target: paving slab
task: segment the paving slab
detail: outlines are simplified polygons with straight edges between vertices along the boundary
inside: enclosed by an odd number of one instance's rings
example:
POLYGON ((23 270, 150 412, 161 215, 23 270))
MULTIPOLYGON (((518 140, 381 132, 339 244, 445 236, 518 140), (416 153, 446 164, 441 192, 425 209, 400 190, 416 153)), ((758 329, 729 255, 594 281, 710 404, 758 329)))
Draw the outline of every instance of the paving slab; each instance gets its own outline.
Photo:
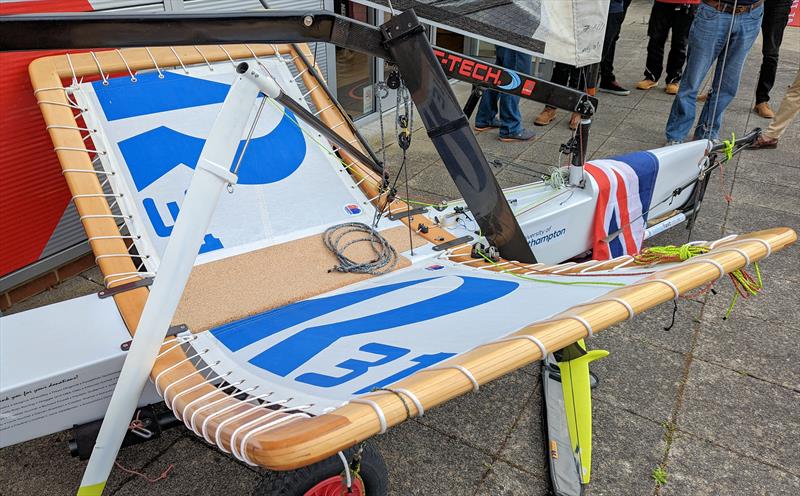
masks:
POLYGON ((514 426, 508 436, 502 449, 497 457, 499 461, 538 478, 545 479, 549 478, 546 459, 543 428, 541 384, 538 380, 536 383, 535 392, 520 410, 514 426))
POLYGON ((94 293, 103 289, 102 285, 97 283, 90 279, 95 273, 96 269, 90 269, 77 276, 66 280, 43 292, 14 305, 4 312, 4 315, 9 315, 23 311, 94 293))
POLYGON ((795 495, 800 492, 800 478, 777 468, 730 451, 707 441, 682 433, 677 433, 672 443, 667 468, 667 483, 659 489, 660 496, 707 496, 730 495, 764 496, 795 495))
POLYGON ((719 315, 709 314, 703 316, 695 351, 695 359, 711 362, 728 368, 743 374, 754 376, 763 380, 779 384, 789 389, 800 391, 800 369, 797 365, 796 339, 800 332, 800 325, 768 322, 740 314, 722 322, 719 315))
POLYGON ((389 472, 390 494, 401 496, 460 495, 474 494, 483 476, 491 465, 491 457, 433 429, 413 421, 394 427, 385 434, 374 438, 386 462, 389 472))
POLYGON ((506 496, 546 496, 549 492, 549 483, 547 479, 530 474, 501 461, 497 461, 491 467, 485 475, 485 477, 474 494, 477 496, 481 495, 506 496))
MULTIPOLYGON (((679 429, 709 441, 721 447, 777 467, 796 475, 800 475, 800 461, 797 456, 797 445, 793 440, 800 438, 800 392, 781 387, 701 360, 694 360, 691 365, 684 393, 682 407, 676 423, 679 429)), ((742 347, 743 352, 747 354, 747 349, 742 347)))
POLYGON ((657 423, 669 420, 673 410, 675 397, 680 385, 685 358, 683 354, 666 350, 662 347, 628 337, 621 333, 613 336, 600 332, 589 342, 590 348, 609 350, 611 355, 592 363, 592 369, 600 379, 600 384, 593 392, 594 396, 619 408, 627 410, 657 423))
MULTIPOLYGON (((73 457, 69 454, 68 443, 72 433, 66 431, 58 433, 9 447, 0 450, 0 493, 10 495, 36 494, 41 496, 73 494, 79 486, 87 462, 73 457)), ((160 454, 186 435, 180 428, 167 431, 158 439, 142 444, 126 448, 120 451, 118 461, 122 466, 135 470, 141 470, 160 454)), ((114 469, 106 486, 113 492, 129 481, 132 477, 118 469, 114 469)))
POLYGON ((800 188, 774 183, 769 183, 761 181, 754 181, 743 178, 739 178, 737 174, 732 193, 734 201, 739 201, 751 205, 759 206, 794 214, 800 211, 800 188))
MULTIPOLYGON (((602 333, 604 339, 603 343, 612 354, 619 353, 627 353, 628 346, 636 346, 638 341, 661 349, 679 353, 687 353, 691 352, 692 340, 699 321, 703 303, 687 299, 680 299, 673 324, 672 325, 673 306, 669 304, 664 304, 637 315, 635 319, 622 322, 597 334, 599 338, 602 333), (614 349, 615 345, 622 345, 619 351, 614 349), (671 325, 670 330, 664 330, 671 325)), ((598 342, 594 340, 589 343, 594 347, 601 346, 598 342)))
POLYGON ((602 400, 595 400, 593 404, 594 419, 593 436, 592 471, 591 480, 586 492, 586 496, 651 495, 654 485, 650 475, 655 467, 661 462, 665 448, 664 437, 665 430, 660 424, 622 410, 602 400))
POLYGON ((775 184, 790 188, 794 190, 794 198, 800 197, 800 168, 776 164, 772 164, 758 160, 758 155, 753 151, 742 156, 736 171, 737 180, 742 179, 758 183, 775 184))
POLYGON ((538 390, 538 378, 533 378, 529 375, 518 371, 507 375, 481 387, 478 392, 468 394, 439 406, 426 413, 418 422, 491 455, 497 455, 523 407, 538 390))
POLYGON ((181 439, 151 462, 148 467, 148 475, 156 474, 173 464, 173 468, 165 479, 152 484, 142 477, 135 477, 111 494, 122 496, 146 494, 157 494, 161 496, 179 496, 201 494, 249 495, 261 480, 262 474, 230 459, 228 455, 220 452, 191 437, 186 437, 181 439))

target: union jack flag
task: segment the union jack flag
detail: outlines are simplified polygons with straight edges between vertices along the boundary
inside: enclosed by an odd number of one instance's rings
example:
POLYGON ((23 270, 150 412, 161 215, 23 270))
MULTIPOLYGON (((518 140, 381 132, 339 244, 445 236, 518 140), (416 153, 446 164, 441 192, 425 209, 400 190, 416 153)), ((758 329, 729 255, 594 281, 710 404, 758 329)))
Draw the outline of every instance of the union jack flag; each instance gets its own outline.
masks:
POLYGON ((599 190, 593 225, 593 259, 606 260, 626 254, 634 254, 639 252, 644 239, 647 219, 659 166, 658 159, 652 152, 640 151, 616 157, 592 161, 585 164, 585 169, 593 179, 599 190))

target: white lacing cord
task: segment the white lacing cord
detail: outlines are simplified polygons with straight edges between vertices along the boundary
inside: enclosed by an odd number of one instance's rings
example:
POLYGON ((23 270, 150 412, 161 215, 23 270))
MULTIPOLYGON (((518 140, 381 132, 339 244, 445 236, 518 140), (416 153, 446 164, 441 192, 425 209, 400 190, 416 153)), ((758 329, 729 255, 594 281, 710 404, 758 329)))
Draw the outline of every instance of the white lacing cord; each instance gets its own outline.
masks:
POLYGON ((543 359, 548 355, 548 351, 544 344, 536 337, 532 335, 524 334, 519 335, 515 335, 506 337, 486 344, 487 345, 513 341, 518 340, 527 340, 533 343, 537 346, 541 353, 543 359))
POLYGON ((170 389, 175 385, 197 374, 201 374, 208 369, 213 371, 213 367, 218 365, 222 362, 217 361, 212 364, 206 364, 203 368, 199 369, 194 369, 179 379, 174 380, 167 385, 163 390, 161 394, 164 399, 164 403, 168 408, 172 409, 172 404, 169 400, 167 396, 170 389))
MULTIPOLYGON (((252 405, 248 405, 249 409, 234 415, 222 421, 217 427, 215 435, 215 443, 222 452, 229 453, 231 452, 225 449, 222 443, 222 437, 223 427, 230 423, 247 416, 259 410, 273 406, 279 406, 288 403, 292 399, 286 399, 273 402, 268 402, 252 405)), ((255 397, 250 401, 260 399, 259 397, 255 397)), ((271 392, 261 396, 272 394, 271 392)), ((233 443, 231 443, 231 448, 233 449, 233 443)), ((239 404, 243 405, 244 403, 239 404)))
POLYGON ((615 297, 610 297, 599 300, 594 301, 598 303, 609 301, 616 302, 624 306, 628 313, 628 319, 634 318, 635 313, 630 303, 625 300, 621 298, 615 297))
POLYGON ((558 264, 549 268, 548 272, 552 274, 557 274, 564 271, 568 270, 572 268, 576 265, 574 262, 565 262, 567 263, 558 264))
POLYGON ((635 258, 633 256, 629 255, 623 255, 625 256, 619 258, 627 258, 626 260, 610 268, 609 271, 610 272, 626 266, 634 262, 635 258))
POLYGON ((164 79, 164 75, 151 51, 148 47, 144 47, 149 56, 158 74, 158 78, 160 79, 164 79))
POLYGON ((162 391, 159 385, 159 382, 162 376, 167 373, 183 364, 188 362, 208 353, 209 349, 207 348, 201 352, 196 353, 181 360, 166 368, 157 375, 154 381, 155 386, 158 394, 163 397, 162 391))
POLYGON ((69 53, 65 53, 68 64, 69 67, 72 74, 72 85, 74 86, 78 84, 78 79, 69 53))
MULTIPOLYGON (((243 401, 234 401, 229 405, 213 413, 205 418, 201 426, 201 433, 204 439, 211 444, 215 443, 209 438, 207 430, 209 421, 215 417, 221 415, 250 401, 262 399, 266 398, 275 393, 269 392, 264 394, 247 399, 243 401)), ((250 389, 251 391, 259 388, 258 385, 250 389)), ((235 398, 229 397, 228 399, 236 400, 235 398)))
POLYGON ((683 265, 698 264, 709 264, 713 265, 717 269, 719 273, 718 280, 722 278, 727 274, 724 268, 720 263, 715 260, 709 258, 701 257, 694 257, 683 263, 683 265))
POLYGON ((578 315, 572 314, 564 314, 553 320, 558 320, 571 319, 576 321, 583 325, 587 332, 587 337, 593 337, 593 329, 591 325, 587 320, 582 317, 578 315))
MULTIPOLYGON (((201 433, 196 425, 196 418, 199 412, 211 408, 224 401, 234 400, 233 395, 225 393, 226 390, 232 388, 236 388, 245 382, 245 380, 241 380, 236 383, 231 384, 227 386, 211 392, 206 396, 210 398, 214 394, 221 393, 223 396, 207 404, 202 405, 191 413, 188 426, 197 436, 201 436, 201 433)), ((236 394, 247 394, 257 390, 259 386, 255 386, 250 388, 242 390, 236 394)), ((184 411, 190 407, 194 403, 208 398, 202 397, 189 404, 184 411)))
POLYGON ((230 54, 225 48, 223 45, 217 45, 226 55, 233 66, 236 67, 237 65, 233 58, 232 58, 230 54))
POLYGON ((370 406, 375 412, 377 416, 379 423, 380 427, 379 434, 385 433, 388 427, 385 415, 382 410, 380 406, 374 401, 367 399, 361 398, 351 399, 350 403, 364 404, 370 406))
POLYGON ((629 287, 633 287, 642 286, 651 283, 660 283, 665 285, 669 287, 673 291, 674 297, 673 299, 677 300, 680 296, 680 292, 674 283, 665 279, 661 278, 651 279, 645 280, 635 284, 628 286, 629 287))
POLYGON ((94 61, 102 80, 102 84, 105 86, 109 86, 109 76, 104 73, 99 61, 94 51, 90 51, 90 55, 94 61))
POLYGON ((91 153, 99 155, 106 155, 106 152, 102 150, 95 150, 86 148, 70 147, 62 146, 58 146, 53 148, 54 152, 64 151, 81 152, 89 154, 91 153))
POLYGON ((128 72, 130 77, 130 82, 135 83, 138 81, 130 67, 130 66, 122 53, 120 49, 115 49, 116 53, 118 54, 120 58, 123 62, 128 72))
POLYGON ((184 344, 198 339, 197 335, 193 335, 189 336, 181 336, 173 338, 162 343, 161 347, 174 342, 178 343, 165 350, 160 352, 158 356, 156 357, 156 361, 166 354, 175 349, 180 347, 184 344))
POLYGON ((189 72, 184 63, 178 54, 174 47, 170 46, 169 48, 178 61, 182 68, 185 74, 189 74, 189 72))
MULTIPOLYGON (((191 417, 188 422, 185 413, 197 403, 201 403, 205 401, 209 398, 217 394, 221 394, 225 396, 220 399, 225 399, 229 396, 224 391, 228 389, 235 388, 246 381, 243 379, 235 383, 227 385, 221 388, 217 387, 213 390, 193 400, 186 404, 181 413, 181 419, 187 427, 192 429, 194 432, 194 420, 197 410, 193 411, 191 417)), ((219 377, 225 378, 231 375, 233 371, 228 371, 225 375, 219 377)))
POLYGON ((744 250, 734 247, 725 247, 715 252, 717 254, 729 252, 733 252, 738 254, 742 256, 745 260, 745 266, 750 265, 751 261, 749 256, 744 250))
POLYGON ((424 415, 424 410, 423 406, 421 402, 414 393, 407 389, 403 388, 398 388, 393 391, 403 394, 407 396, 411 399, 418 411, 418 416, 421 417, 424 415))
MULTIPOLYGON (((236 444, 236 438, 239 433, 245 430, 255 426, 279 414, 290 411, 292 410, 280 408, 276 410, 270 411, 259 417, 244 423, 236 428, 234 430, 229 439, 230 450, 229 452, 237 459, 242 460, 238 452, 236 444)), ((220 435, 217 439, 221 450, 227 452, 218 441, 222 440, 220 435)), ((218 429, 218 434, 221 432, 218 429)))
POLYGON ((178 393, 173 397, 171 406, 170 407, 177 419, 185 422, 183 416, 187 407, 196 400, 193 400, 187 404, 181 412, 180 416, 175 408, 175 404, 178 398, 199 388, 210 384, 214 386, 214 390, 201 396, 203 398, 207 397, 207 395, 219 392, 218 386, 222 383, 212 384, 218 380, 222 381, 233 373, 231 370, 222 375, 215 375, 203 382, 178 393))
POLYGON ((210 71, 211 71, 215 70, 209 61, 199 48, 198 46, 194 45, 193 46, 193 47, 201 57, 204 61, 210 71))
POLYGON ((258 465, 249 459, 245 448, 246 444, 252 436, 259 433, 278 426, 279 425, 298 419, 300 417, 307 418, 311 415, 303 411, 298 413, 294 413, 275 420, 266 425, 257 428, 246 434, 241 444, 241 451, 242 457, 239 459, 252 466, 258 465))
POLYGON ((736 234, 733 234, 726 236, 710 243, 709 245, 709 249, 713 250, 718 244, 726 242, 731 241, 737 238, 739 236, 736 234))
POLYGON ((346 475, 346 481, 348 492, 352 485, 351 473, 350 472, 351 470, 347 459, 342 451, 338 451, 338 455, 344 466, 344 471, 346 475))
POLYGON ((125 281, 150 277, 155 277, 157 272, 145 271, 136 271, 134 272, 127 272, 113 273, 108 275, 104 277, 104 282, 106 287, 109 288, 114 284, 120 283, 125 281), (112 279, 111 278, 117 276, 124 276, 112 279))
MULTIPOLYGON (((175 395, 171 402, 168 397, 169 390, 179 383, 184 381, 189 378, 208 370, 213 371, 213 367, 217 366, 222 362, 218 360, 212 364, 208 364, 202 368, 194 370, 179 379, 173 381, 164 388, 162 396, 163 396, 165 405, 171 410, 173 410, 175 398, 188 390, 185 390, 175 395)), ((209 381, 196 385, 188 389, 190 391, 196 389, 209 381)), ((214 380, 220 377, 216 376, 214 380)))
POLYGON ((473 387, 473 392, 479 392, 479 384, 472 373, 465 367, 461 365, 454 364, 452 365, 446 365, 430 367, 423 370, 426 371, 431 371, 451 369, 459 371, 463 373, 468 379, 471 383, 473 387))
POLYGON ((763 245, 767 251, 766 255, 767 257, 771 255, 772 251, 771 245, 766 241, 762 239, 758 238, 750 238, 742 240, 742 242, 753 241, 757 242, 763 245))
POLYGON ((294 418, 297 414, 288 414, 288 412, 293 411, 303 412, 299 414, 308 416, 310 415, 303 411, 314 406, 312 404, 289 408, 281 409, 269 413, 236 429, 230 438, 231 454, 236 458, 251 465, 256 465, 246 458, 246 447, 247 443, 252 436, 267 429, 272 428, 278 425, 294 418), (287 415, 270 422, 266 425, 254 426, 279 414, 287 415), (250 428, 249 432, 243 435, 237 449, 236 437, 244 428, 250 428))

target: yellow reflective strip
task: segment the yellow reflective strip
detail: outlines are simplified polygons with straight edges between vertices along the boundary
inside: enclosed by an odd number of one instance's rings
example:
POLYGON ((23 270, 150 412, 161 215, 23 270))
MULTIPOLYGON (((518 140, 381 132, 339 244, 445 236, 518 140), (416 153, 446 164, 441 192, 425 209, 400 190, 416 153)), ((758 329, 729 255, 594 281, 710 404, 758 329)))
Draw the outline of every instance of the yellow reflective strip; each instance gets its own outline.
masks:
POLYGON ((77 496, 101 496, 106 485, 106 481, 88 486, 81 486, 77 492, 77 496))

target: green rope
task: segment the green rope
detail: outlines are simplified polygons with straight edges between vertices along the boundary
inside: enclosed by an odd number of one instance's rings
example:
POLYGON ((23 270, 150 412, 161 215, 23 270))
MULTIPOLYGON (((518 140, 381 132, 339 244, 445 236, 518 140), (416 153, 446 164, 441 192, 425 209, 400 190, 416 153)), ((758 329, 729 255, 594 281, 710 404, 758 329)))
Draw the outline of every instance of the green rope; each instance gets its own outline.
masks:
POLYGON ((660 262, 678 262, 687 260, 692 257, 706 253, 710 250, 707 247, 695 245, 686 244, 681 246, 674 246, 674 245, 650 247, 645 249, 639 254, 634 257, 635 262, 641 264, 648 264, 660 262))
MULTIPOLYGON (((530 277, 525 275, 519 274, 505 270, 502 270, 498 273, 507 274, 523 279, 535 282, 567 286, 580 285, 605 286, 622 287, 628 285, 624 283, 620 283, 597 281, 559 281, 530 277)), ((482 258, 493 266, 497 266, 497 263, 486 255, 480 250, 475 250, 482 258)))
POLYGON ((736 141, 735 134, 736 133, 732 132, 730 140, 724 140, 723 143, 725 146, 724 151, 727 161, 731 160, 733 156, 733 148, 736 141))
MULTIPOLYGON (((664 262, 681 262, 710 251, 709 247, 685 244, 681 246, 660 246, 647 248, 634 258, 636 263, 645 264, 664 262)), ((763 287, 763 281, 758 263, 753 263, 756 276, 755 280, 743 267, 729 273, 730 278, 734 286, 735 291, 730 304, 723 319, 727 320, 731 314, 739 296, 747 297, 756 295, 763 287)))

